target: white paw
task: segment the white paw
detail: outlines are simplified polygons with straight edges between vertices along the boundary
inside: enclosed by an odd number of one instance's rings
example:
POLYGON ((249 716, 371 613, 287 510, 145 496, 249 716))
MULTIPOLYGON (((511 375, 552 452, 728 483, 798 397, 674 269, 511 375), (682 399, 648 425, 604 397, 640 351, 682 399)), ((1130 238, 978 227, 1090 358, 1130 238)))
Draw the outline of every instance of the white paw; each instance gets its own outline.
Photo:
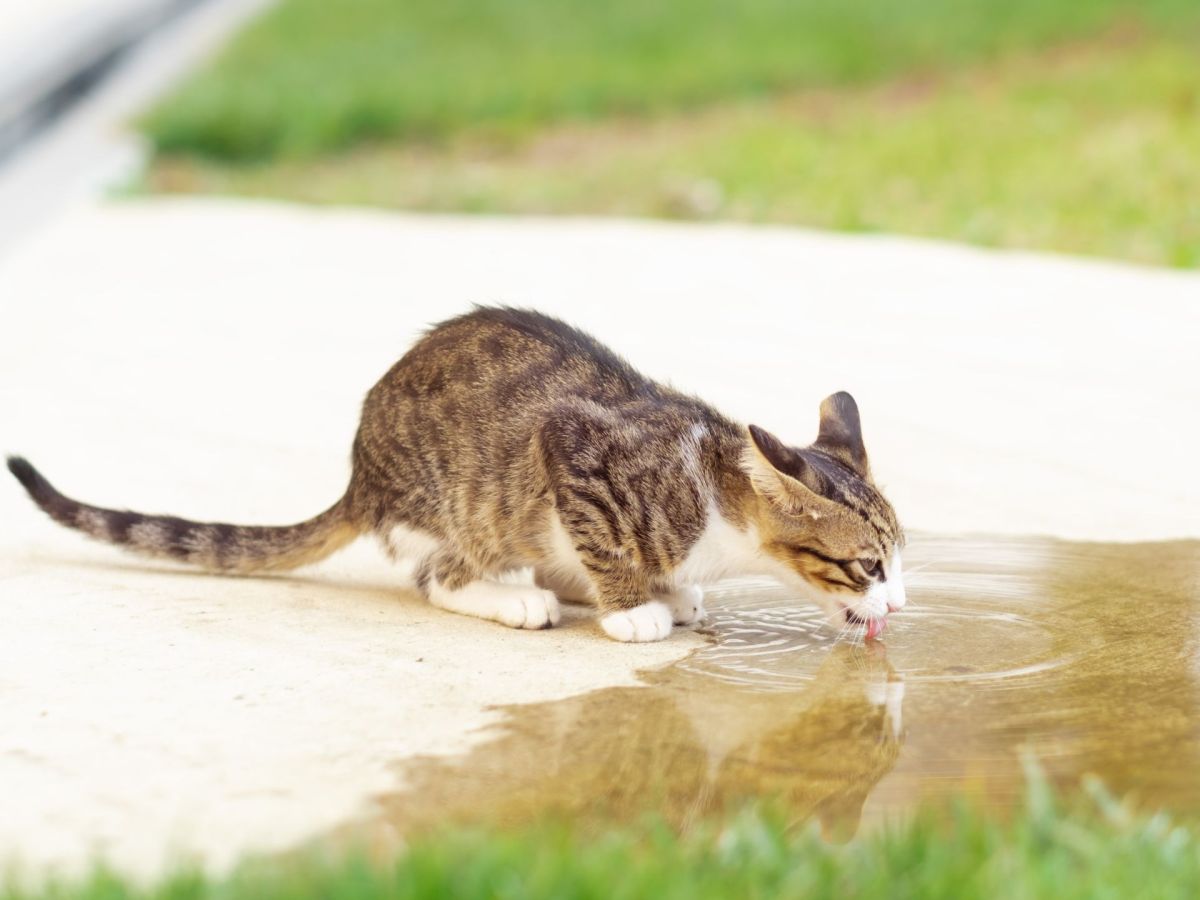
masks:
POLYGON ((560 617, 559 601, 551 591, 529 587, 505 591, 496 620, 510 627, 535 630, 548 628, 559 623, 560 617))
POLYGON ((685 585, 668 594, 661 595, 661 599, 667 604, 670 609, 674 625, 687 625, 702 621, 705 617, 705 610, 703 605, 704 593, 701 587, 697 585, 685 585))
POLYGON ((672 627, 672 613, 667 604, 660 601, 651 601, 628 610, 609 613, 600 618, 600 623, 604 631, 613 639, 625 642, 646 642, 664 639, 670 634, 672 627))

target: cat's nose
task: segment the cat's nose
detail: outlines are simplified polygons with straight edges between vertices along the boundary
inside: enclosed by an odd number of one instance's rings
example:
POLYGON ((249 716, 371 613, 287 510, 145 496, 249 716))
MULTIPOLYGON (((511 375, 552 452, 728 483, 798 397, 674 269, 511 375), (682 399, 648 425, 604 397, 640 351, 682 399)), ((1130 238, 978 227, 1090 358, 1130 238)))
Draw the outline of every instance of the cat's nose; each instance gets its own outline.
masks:
POLYGON ((889 601, 887 604, 887 608, 890 613, 894 613, 900 611, 905 605, 903 601, 899 602, 889 601))

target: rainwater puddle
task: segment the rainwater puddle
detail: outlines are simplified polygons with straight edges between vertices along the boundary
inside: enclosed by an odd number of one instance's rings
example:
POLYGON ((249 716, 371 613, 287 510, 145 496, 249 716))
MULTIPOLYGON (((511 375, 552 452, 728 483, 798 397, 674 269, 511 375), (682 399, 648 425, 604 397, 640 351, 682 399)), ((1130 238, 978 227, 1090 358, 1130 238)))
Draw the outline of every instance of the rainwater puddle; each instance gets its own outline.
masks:
POLYGON ((964 794, 996 811, 1009 810, 1022 798, 1021 753, 1033 751, 1059 790, 1070 792, 1089 773, 1142 805, 1190 816, 1200 812, 1200 541, 1116 546, 1029 539, 965 539, 915 535, 905 556, 910 607, 894 617, 882 640, 863 645, 825 631, 815 610, 771 582, 727 583, 709 591, 709 645, 673 667, 644 674, 645 687, 608 689, 554 703, 511 707, 502 732, 462 759, 408 761, 400 770, 408 790, 380 800, 361 830, 375 838, 453 821, 485 821, 508 825, 547 815, 599 821, 630 820, 654 812, 681 827, 760 797, 785 806, 796 823, 815 819, 830 839, 848 840, 861 830, 906 817, 922 802, 964 794))

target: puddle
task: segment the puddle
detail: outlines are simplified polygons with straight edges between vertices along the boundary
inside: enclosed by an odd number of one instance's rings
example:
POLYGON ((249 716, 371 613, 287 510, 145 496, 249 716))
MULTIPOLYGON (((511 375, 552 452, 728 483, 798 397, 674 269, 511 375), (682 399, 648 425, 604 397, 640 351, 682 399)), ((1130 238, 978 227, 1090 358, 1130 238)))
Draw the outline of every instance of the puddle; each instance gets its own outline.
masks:
POLYGON ((512 707, 501 733, 461 760, 411 760, 401 767, 405 792, 379 799, 371 819, 354 832, 373 840, 455 820, 515 823, 546 814, 587 820, 632 819, 652 811, 681 826, 763 796, 786 806, 795 823, 816 819, 829 839, 846 840, 865 828, 902 818, 924 801, 965 793, 995 811, 1011 809, 1023 796, 1020 753, 1033 750, 1060 791, 1071 791, 1090 772, 1141 804, 1190 816, 1200 811, 1200 541, 1131 545, 1081 544, 1042 540, 952 539, 917 535, 906 553, 910 607, 894 618, 883 640, 866 646, 839 641, 819 627, 815 612, 770 582, 729 583, 708 594, 710 645, 675 666, 644 674, 645 687, 609 689, 555 703, 512 707))

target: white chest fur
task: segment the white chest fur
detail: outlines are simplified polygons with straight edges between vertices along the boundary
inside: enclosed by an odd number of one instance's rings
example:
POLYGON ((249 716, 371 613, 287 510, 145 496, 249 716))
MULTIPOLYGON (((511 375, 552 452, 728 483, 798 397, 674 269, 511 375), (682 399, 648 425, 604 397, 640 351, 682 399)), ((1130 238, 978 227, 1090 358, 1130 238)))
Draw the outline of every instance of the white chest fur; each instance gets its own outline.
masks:
MULTIPOLYGON (((710 584, 723 578, 748 575, 787 577, 788 573, 782 565, 762 551, 757 531, 752 526, 741 530, 722 516, 714 503, 708 508, 705 528, 673 575, 676 586, 710 584)), ((587 572, 581 562, 568 533, 556 515, 552 515, 546 546, 546 560, 539 565, 559 578, 587 583, 587 572)))
POLYGON ((748 575, 778 575, 783 566, 762 551, 757 529, 752 526, 741 530, 723 517, 714 503, 709 505, 705 529, 675 573, 676 584, 706 584, 728 577, 748 575))

